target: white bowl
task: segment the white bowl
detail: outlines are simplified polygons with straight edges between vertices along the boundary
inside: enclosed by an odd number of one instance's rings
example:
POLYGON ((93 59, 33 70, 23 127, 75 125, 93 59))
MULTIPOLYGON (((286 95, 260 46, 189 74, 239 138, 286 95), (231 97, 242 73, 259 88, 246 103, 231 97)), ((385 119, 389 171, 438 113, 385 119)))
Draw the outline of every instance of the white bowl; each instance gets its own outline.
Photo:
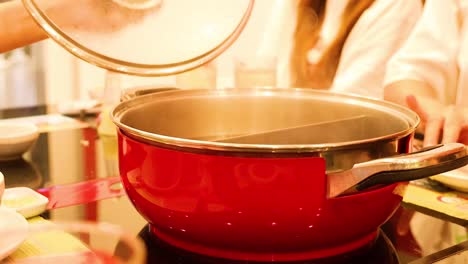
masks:
POLYGON ((4 123, 0 124, 0 160, 7 160, 16 159, 20 158, 23 154, 29 150, 29 149, 37 139, 39 135, 39 132, 37 126, 31 123, 16 123, 4 123))
MULTIPOLYGON (((0 208, 0 263, 5 263, 3 260, 21 246, 27 237, 28 233, 28 223, 26 219, 20 214, 13 210, 5 208, 0 208)), ((10 263, 10 261, 6 261, 6 263, 10 263)))
POLYGON ((461 168, 443 173, 435 176, 432 176, 431 179, 435 180, 449 187, 462 192, 468 192, 468 165, 461 168))

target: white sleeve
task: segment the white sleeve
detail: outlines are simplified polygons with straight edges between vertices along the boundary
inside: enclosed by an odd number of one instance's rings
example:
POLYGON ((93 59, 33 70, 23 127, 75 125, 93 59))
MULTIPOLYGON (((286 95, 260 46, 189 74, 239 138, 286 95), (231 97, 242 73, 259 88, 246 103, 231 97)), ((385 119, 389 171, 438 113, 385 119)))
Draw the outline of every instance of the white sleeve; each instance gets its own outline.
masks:
POLYGON ((438 92, 440 100, 446 101, 445 95, 448 89, 456 89, 456 82, 458 73, 457 62, 457 56, 459 45, 459 9, 456 0, 426 0, 424 10, 422 15, 414 30, 403 47, 394 56, 387 65, 387 71, 384 82, 385 85, 398 81, 407 79, 424 81, 438 92))
POLYGON ((364 12, 354 27, 344 45, 337 71, 331 89, 333 91, 351 93, 378 98, 383 98, 383 82, 385 74, 385 66, 389 59, 401 46, 407 38, 420 16, 422 9, 422 5, 421 0, 376 0, 372 6, 364 12))

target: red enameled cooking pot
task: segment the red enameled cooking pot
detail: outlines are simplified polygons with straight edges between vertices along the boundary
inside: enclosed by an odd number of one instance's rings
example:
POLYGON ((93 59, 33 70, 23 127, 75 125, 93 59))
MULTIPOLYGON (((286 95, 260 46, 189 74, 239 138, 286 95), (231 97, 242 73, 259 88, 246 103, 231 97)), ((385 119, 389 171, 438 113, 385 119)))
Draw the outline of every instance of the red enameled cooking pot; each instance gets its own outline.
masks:
POLYGON ((437 164, 431 163, 429 157, 417 162, 409 156, 397 156, 406 165, 404 169, 392 165, 379 170, 371 169, 371 174, 383 174, 383 185, 338 197, 330 197, 330 184, 334 184, 327 175, 342 175, 333 179, 346 180, 356 176, 341 173, 353 170, 364 162, 386 160, 399 154, 410 152, 414 132, 420 120, 413 112, 394 104, 365 98, 304 89, 230 89, 226 90, 176 90, 138 96, 120 103, 113 111, 112 117, 118 128, 120 174, 128 196, 140 214, 147 219, 156 235, 170 244, 197 253, 224 258, 263 261, 285 261, 320 258, 343 253, 361 247, 375 238, 379 227, 394 213, 402 199, 405 183, 391 183, 428 176, 467 164, 466 148, 462 146, 458 156, 436 156, 437 164), (216 139, 309 124, 327 122, 355 116, 365 116, 351 125, 347 123, 340 128, 321 127, 323 133, 313 132, 307 142, 289 140, 277 144, 221 142, 216 139), (385 171, 392 167, 398 168, 397 172, 385 171))

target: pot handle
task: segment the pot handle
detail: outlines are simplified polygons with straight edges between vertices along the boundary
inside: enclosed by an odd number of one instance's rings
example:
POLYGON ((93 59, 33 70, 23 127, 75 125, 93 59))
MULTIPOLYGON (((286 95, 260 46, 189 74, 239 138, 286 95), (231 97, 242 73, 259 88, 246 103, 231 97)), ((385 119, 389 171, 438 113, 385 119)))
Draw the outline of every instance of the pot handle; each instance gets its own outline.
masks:
POLYGON ((354 169, 375 171, 376 167, 378 171, 374 173, 359 183, 353 188, 358 191, 366 189, 370 187, 382 184, 389 184, 414 180, 423 178, 435 175, 462 167, 468 164, 468 158, 466 146, 460 143, 447 143, 423 148, 415 152, 375 160, 358 164, 352 168, 354 169))
POLYGON ((462 167, 468 164, 468 156, 465 144, 455 143, 448 143, 424 148, 415 152, 389 157, 374 160, 356 164, 351 169, 339 172, 335 172, 327 175, 327 193, 330 198, 363 190, 381 184, 388 185, 393 183, 410 181, 427 177, 462 167))

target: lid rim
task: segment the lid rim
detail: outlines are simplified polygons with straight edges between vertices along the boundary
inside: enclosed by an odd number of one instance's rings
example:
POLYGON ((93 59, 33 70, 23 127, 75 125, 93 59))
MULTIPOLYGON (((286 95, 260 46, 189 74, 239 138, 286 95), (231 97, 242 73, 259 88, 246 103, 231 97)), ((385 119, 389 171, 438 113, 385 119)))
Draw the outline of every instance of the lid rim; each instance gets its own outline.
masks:
POLYGON ((35 22, 44 30, 47 35, 57 43, 75 56, 89 63, 101 68, 111 71, 132 75, 152 77, 166 76, 184 72, 201 66, 213 60, 221 54, 235 42, 245 27, 249 19, 252 12, 255 0, 248 0, 249 4, 240 21, 231 33, 220 43, 213 48, 202 54, 192 58, 177 62, 165 64, 144 64, 129 62, 112 58, 87 48, 74 40, 57 27, 37 5, 34 0, 22 0, 23 4, 28 12, 34 19, 35 22))

